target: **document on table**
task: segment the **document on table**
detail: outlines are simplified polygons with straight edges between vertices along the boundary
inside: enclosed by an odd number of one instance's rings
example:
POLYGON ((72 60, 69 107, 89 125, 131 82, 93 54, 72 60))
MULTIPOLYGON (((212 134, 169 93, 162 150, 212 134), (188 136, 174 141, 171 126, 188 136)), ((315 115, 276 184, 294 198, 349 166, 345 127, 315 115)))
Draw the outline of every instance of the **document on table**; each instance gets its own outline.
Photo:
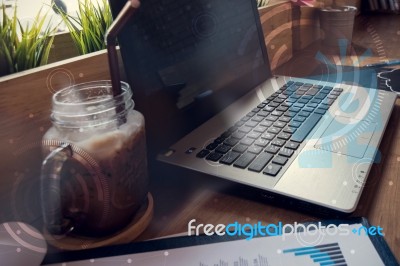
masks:
POLYGON ((243 239, 231 241, 191 246, 147 252, 99 258, 92 258, 84 260, 63 263, 62 266, 88 265, 95 266, 116 265, 181 266, 193 265, 198 266, 260 266, 307 265, 385 265, 368 235, 362 230, 358 230, 364 225, 355 223, 348 226, 349 234, 345 235, 329 235, 326 231, 319 229, 306 233, 301 232, 295 234, 253 238, 249 240, 243 239))

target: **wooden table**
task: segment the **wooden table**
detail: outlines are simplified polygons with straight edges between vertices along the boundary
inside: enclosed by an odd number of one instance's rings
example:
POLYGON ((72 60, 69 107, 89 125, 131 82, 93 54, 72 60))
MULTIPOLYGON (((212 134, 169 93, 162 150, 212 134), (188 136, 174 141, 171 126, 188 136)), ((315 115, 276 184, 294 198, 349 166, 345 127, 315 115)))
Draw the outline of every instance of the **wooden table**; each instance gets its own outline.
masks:
MULTIPOLYGON (((49 115, 51 95, 54 91, 67 85, 71 82, 79 83, 97 79, 108 79, 108 69, 104 52, 99 52, 76 61, 75 59, 0 79, 0 117, 2 128, 0 132, 0 152, 2 175, 0 182, 0 205, 3 211, 0 215, 0 222, 9 221, 12 217, 14 205, 20 212, 26 211, 29 219, 40 217, 40 208, 34 204, 35 195, 31 199, 29 193, 34 194, 35 190, 27 184, 28 193, 22 188, 23 198, 14 193, 15 182, 20 173, 15 170, 21 168, 21 163, 40 166, 41 159, 39 142, 45 129, 50 126, 49 115), (31 163, 26 160, 25 155, 31 159, 31 163), (15 197, 22 202, 13 202, 15 197)), ((190 178, 185 174, 170 177, 164 176, 153 176, 151 190, 155 200, 155 215, 151 224, 138 240, 142 240, 179 233, 187 232, 187 224, 192 219, 196 219, 198 223, 225 224, 236 221, 243 223, 260 221, 264 223, 289 223, 319 220, 320 218, 225 192, 227 187, 223 184, 214 181, 195 178, 190 178)), ((372 224, 381 226, 386 233, 385 238, 398 260, 400 260, 400 185, 399 181, 400 169, 400 100, 397 101, 381 145, 382 161, 373 167, 359 205, 353 216, 366 216, 372 224)), ((373 47, 373 56, 361 64, 380 62, 379 51, 383 49, 372 40, 369 32, 365 30, 365 19, 380 36, 386 57, 400 58, 400 50, 397 45, 400 41, 400 17, 393 16, 381 18, 358 18, 353 43, 359 56, 369 47, 373 47)), ((311 55, 313 58, 320 47, 313 45, 300 55, 295 56, 290 62, 275 71, 280 74, 297 74, 293 71, 305 69, 298 67, 300 62, 307 62, 311 55)), ((39 169, 21 169, 24 175, 37 177, 39 169)), ((309 73, 296 73, 300 76, 309 73)))
MULTIPOLYGON (((276 223, 280 221, 284 223, 289 223, 319 220, 320 217, 313 216, 245 198, 233 194, 222 192, 227 188, 208 180, 200 180, 184 175, 175 178, 153 177, 152 191, 155 199, 155 216, 152 223, 139 239, 147 239, 185 232, 187 232, 187 225, 190 220, 197 219, 197 223, 226 224, 236 221, 243 223, 250 223, 260 221, 264 223, 276 223)), ((371 224, 381 226, 386 233, 385 238, 396 257, 400 261, 400 107, 400 100, 398 98, 384 136, 379 149, 382 155, 381 162, 373 166, 357 209, 351 216, 362 216, 368 218, 371 224)), ((400 50, 392 43, 400 43, 400 36, 397 32, 400 28, 392 27, 394 35, 388 32, 387 25, 400 25, 398 17, 394 16, 389 18, 358 17, 354 34, 353 45, 359 54, 364 52, 370 46, 373 50, 373 55, 361 64, 376 62, 381 60, 377 51, 378 47, 373 46, 367 31, 363 30, 367 21, 380 36, 386 53, 394 58, 400 58, 400 50)), ((277 70, 278 74, 287 74, 287 70, 293 71, 301 60, 308 60, 306 56, 315 55, 320 46, 316 44, 308 48, 305 54, 295 56, 292 60, 277 70)), ((307 75, 307 73, 300 73, 299 75, 307 75)))

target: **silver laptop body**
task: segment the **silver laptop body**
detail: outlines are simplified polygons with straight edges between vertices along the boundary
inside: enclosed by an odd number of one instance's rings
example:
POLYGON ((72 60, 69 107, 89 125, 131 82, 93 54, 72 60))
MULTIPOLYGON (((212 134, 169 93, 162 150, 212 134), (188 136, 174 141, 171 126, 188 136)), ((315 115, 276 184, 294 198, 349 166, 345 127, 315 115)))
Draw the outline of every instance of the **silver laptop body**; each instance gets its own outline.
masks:
MULTIPOLYGON (((133 89, 136 108, 145 114, 150 161, 156 157, 163 162, 258 189, 263 193, 271 192, 269 198, 281 195, 305 205, 321 206, 336 211, 347 213, 354 211, 375 158, 396 97, 394 93, 354 86, 326 82, 326 75, 309 80, 272 76, 256 1, 252 0, 180 0, 170 1, 153 0, 145 1, 119 37, 119 42, 127 76, 133 89), (313 102, 319 94, 318 90, 327 90, 325 112, 321 112, 319 101, 313 102), (305 100, 304 106, 296 107, 297 102, 289 104, 294 92, 299 101, 305 100), (270 105, 282 107, 278 113, 273 111, 270 105), (292 111, 303 115, 299 125, 299 117, 292 115, 292 111), (308 124, 310 119, 312 126, 305 130, 301 125, 308 124), (246 156, 232 152, 239 148, 246 156), (278 104, 270 104, 279 98, 278 104)), ((109 1, 113 12, 117 14, 125 4, 124 0, 109 1)), ((333 78, 342 83, 340 72, 333 78)), ((366 77, 358 77, 363 82, 366 77)))
POLYGON ((297 79, 289 77, 280 76, 268 80, 240 99, 176 143, 166 152, 157 158, 164 162, 235 182, 299 200, 305 204, 310 203, 344 213, 350 213, 355 210, 376 155, 393 107, 396 98, 395 94, 391 92, 341 84, 329 83, 320 84, 314 80, 297 79), (196 157, 196 154, 266 99, 284 85, 289 79, 296 82, 309 83, 342 88, 343 92, 323 116, 276 176, 272 176, 243 169, 196 157))

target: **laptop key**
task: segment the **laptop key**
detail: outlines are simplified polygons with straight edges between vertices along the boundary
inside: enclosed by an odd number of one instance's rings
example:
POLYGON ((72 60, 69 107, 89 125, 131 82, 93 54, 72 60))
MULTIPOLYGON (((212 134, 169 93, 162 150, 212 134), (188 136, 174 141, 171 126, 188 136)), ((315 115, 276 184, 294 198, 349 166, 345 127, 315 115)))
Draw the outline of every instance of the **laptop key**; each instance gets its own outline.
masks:
POLYGON ((256 155, 248 152, 242 154, 236 161, 233 165, 233 166, 244 169, 245 168, 255 159, 256 155))
POLYGON ((214 150, 218 145, 218 144, 214 142, 209 144, 206 146, 207 151, 208 150, 214 150))
POLYGON ((317 108, 314 112, 318 114, 322 114, 321 115, 325 114, 327 110, 321 108, 317 108))
POLYGON ((311 95, 312 96, 316 95, 319 91, 319 90, 315 88, 313 88, 309 89, 306 93, 306 95, 311 95))
POLYGON ((288 159, 289 158, 285 157, 279 155, 275 157, 272 162, 276 164, 283 165, 285 165, 288 160, 288 159))
POLYGON ((273 155, 269 153, 264 152, 258 156, 249 167, 248 170, 257 172, 261 172, 273 157, 273 155))
POLYGON ((224 131, 226 132, 222 133, 220 137, 224 138, 228 138, 232 133, 232 132, 228 130, 229 131, 224 131))
POLYGON ((318 114, 314 113, 310 115, 305 121, 292 136, 291 140, 297 142, 302 142, 307 137, 310 132, 318 122, 321 118, 322 116, 318 114))
POLYGON ((243 126, 240 128, 239 127, 239 131, 242 132, 247 133, 251 131, 253 129, 251 127, 243 126))
POLYGON ((329 109, 329 105, 325 104, 326 103, 321 103, 319 106, 319 108, 326 110, 328 110, 329 109))
POLYGON ((247 151, 251 153, 258 154, 263 150, 263 148, 258 146, 253 145, 249 147, 247 151))
POLYGON ((288 157, 288 158, 292 156, 294 152, 295 151, 287 148, 283 148, 279 151, 279 155, 286 157, 288 157))
POLYGON ((238 132, 240 131, 233 133, 232 136, 234 138, 241 139, 246 136, 246 133, 242 132, 238 132))
POLYGON ((292 150, 296 150, 299 146, 300 144, 296 142, 295 142, 290 141, 286 143, 285 148, 292 149, 292 150))
POLYGON ((235 123, 235 126, 240 127, 243 125, 244 125, 245 122, 243 121, 239 121, 235 123))
POLYGON ((317 105, 322 101, 319 99, 313 98, 315 99, 311 100, 311 103, 317 104, 317 105))
POLYGON ((269 114, 269 112, 267 111, 262 111, 260 112, 256 115, 263 117, 267 117, 269 114))
POLYGON ((282 139, 278 139, 278 138, 276 139, 271 142, 271 144, 276 146, 281 147, 285 144, 286 141, 282 139))
POLYGON ((282 132, 278 134, 277 138, 285 140, 289 140, 291 136, 291 135, 290 133, 282 132))
POLYGON ((275 110, 282 112, 286 112, 288 109, 288 107, 284 106, 280 105, 282 106, 280 106, 275 110))
POLYGON ((247 136, 248 138, 257 139, 260 137, 261 133, 255 132, 254 131, 247 134, 247 136))
POLYGON ((297 128, 301 126, 301 122, 294 121, 290 121, 288 124, 289 127, 292 127, 297 128))
POLYGON ((279 103, 277 104, 283 103, 285 99, 280 98, 276 98, 272 101, 275 103, 279 103))
POLYGON ((272 102, 270 103, 269 104, 270 107, 274 107, 275 108, 279 106, 279 103, 272 102))
POLYGON ((305 117, 301 116, 300 117, 299 115, 295 117, 294 120, 295 121, 299 122, 303 122, 307 119, 305 117))
POLYGON ((258 125, 260 125, 266 127, 270 127, 271 126, 273 122, 271 121, 265 120, 258 125))
POLYGON ((272 164, 270 164, 264 169, 263 173, 267 175, 274 176, 276 176, 278 174, 282 167, 279 165, 271 163, 272 164))
POLYGON ((264 150, 267 152, 272 154, 276 154, 280 149, 280 147, 272 145, 270 145, 264 150))
POLYGON ((202 150, 196 154, 196 157, 199 158, 203 158, 207 156, 210 152, 209 150, 204 149, 202 150))
POLYGON ((231 148, 232 147, 222 144, 215 149, 216 152, 224 154, 228 152, 231 148))
POLYGON ((306 104, 310 101, 306 99, 301 98, 303 99, 298 100, 298 103, 302 104, 306 104))
POLYGON ((223 156, 221 160, 219 162, 223 164, 231 165, 241 154, 237 152, 231 151, 229 152, 223 156))
POLYGON ((228 145, 229 146, 235 146, 239 141, 239 139, 236 139, 231 137, 231 138, 226 139, 224 142, 224 144, 228 145))
POLYGON ((324 103, 330 106, 331 105, 332 105, 335 100, 336 99, 326 99, 328 100, 324 101, 324 103))
POLYGON ((213 152, 209 154, 206 158, 208 160, 215 162, 219 161, 220 159, 223 155, 223 154, 215 152, 213 152))
POLYGON ((296 113, 300 111, 302 109, 298 107, 296 107, 295 105, 293 106, 288 110, 291 112, 296 112, 296 113))
POLYGON ((310 114, 311 113, 306 111, 302 111, 298 113, 299 116, 308 117, 310 114))
POLYGON ((249 138, 245 138, 240 141, 241 144, 249 146, 253 144, 254 140, 254 139, 249 138))
POLYGON ((233 151, 240 153, 242 153, 246 151, 248 147, 248 146, 241 144, 236 145, 233 149, 233 151))
POLYGON ((242 118, 241 121, 246 122, 251 118, 247 116, 246 116, 242 118))
POLYGON ((281 121, 278 121, 273 124, 274 126, 275 127, 282 128, 286 126, 286 123, 281 121))
MULTIPOLYGON (((305 104, 301 103, 295 103, 294 106, 295 107, 299 108, 299 110, 305 106, 305 104)), ((293 109, 290 110, 293 111, 293 109)))
POLYGON ((261 138, 257 140, 256 140, 254 144, 255 145, 259 146, 264 148, 268 145, 269 141, 262 138, 261 138))
POLYGON ((252 117, 256 114, 256 112, 252 112, 254 111, 250 112, 245 116, 252 117))
POLYGON ((275 116, 271 114, 267 116, 266 119, 266 120, 275 122, 279 117, 277 116, 275 116))
POLYGON ((310 113, 314 111, 314 108, 310 107, 305 107, 301 110, 303 111, 310 112, 310 113))
POLYGON ((333 95, 328 95, 327 98, 328 99, 336 100, 338 97, 339 96, 333 95))
POLYGON ((273 110, 275 111, 271 112, 271 115, 278 116, 284 115, 283 114, 283 112, 281 111, 273 110))
POLYGON ((255 128, 254 129, 255 133, 256 132, 262 133, 265 132, 267 129, 268 128, 261 125, 260 125, 255 128))
POLYGON ((273 127, 269 128, 267 132, 275 134, 278 134, 279 133, 281 129, 276 127, 273 127))
POLYGON ((295 133, 297 129, 293 127, 289 126, 285 128, 284 127, 283 132, 286 133, 291 134, 295 133))
POLYGON ((279 120, 279 121, 287 123, 291 121, 291 118, 287 116, 282 116, 284 117, 280 117, 279 120))
POLYGON ((265 133, 261 135, 261 137, 262 139, 271 140, 275 138, 275 134, 271 133, 265 133))
POLYGON ((261 122, 264 118, 261 116, 255 116, 250 120, 257 122, 257 123, 261 122))
POLYGON ((254 121, 249 121, 244 125, 247 127, 251 127, 252 128, 258 125, 258 122, 254 121))
POLYGON ((221 137, 219 137, 215 139, 214 142, 214 143, 221 144, 225 139, 221 137))
POLYGON ((275 108, 271 106, 267 106, 262 110, 266 112, 271 112, 275 110, 275 108))
POLYGON ((285 114, 284 115, 288 117, 292 117, 291 118, 296 116, 298 114, 295 112, 290 111, 290 108, 289 111, 285 112, 285 114))

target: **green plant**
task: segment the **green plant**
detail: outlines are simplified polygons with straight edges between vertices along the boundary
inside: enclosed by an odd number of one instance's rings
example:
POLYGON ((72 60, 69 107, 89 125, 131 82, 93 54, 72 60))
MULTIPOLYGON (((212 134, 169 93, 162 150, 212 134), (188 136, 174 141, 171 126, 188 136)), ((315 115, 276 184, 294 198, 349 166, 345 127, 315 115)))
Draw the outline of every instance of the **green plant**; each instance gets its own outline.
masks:
POLYGON ((13 17, 7 16, 5 5, 1 7, 2 11, 2 18, 0 22, 0 76, 9 74, 36 67, 47 63, 53 40, 53 34, 56 29, 51 27, 49 23, 45 24, 47 13, 42 16, 41 9, 34 18, 34 23, 23 26, 17 16, 16 17, 17 9, 15 6, 13 17))
POLYGON ((266 6, 268 4, 269 0, 257 0, 257 6, 260 7, 266 6))
POLYGON ((97 3, 95 4, 88 0, 78 0, 78 9, 76 16, 60 12, 64 22, 69 30, 76 47, 81 55, 101 50, 106 48, 105 42, 104 40, 107 28, 112 24, 112 14, 107 0, 102 0, 101 4, 97 3))

